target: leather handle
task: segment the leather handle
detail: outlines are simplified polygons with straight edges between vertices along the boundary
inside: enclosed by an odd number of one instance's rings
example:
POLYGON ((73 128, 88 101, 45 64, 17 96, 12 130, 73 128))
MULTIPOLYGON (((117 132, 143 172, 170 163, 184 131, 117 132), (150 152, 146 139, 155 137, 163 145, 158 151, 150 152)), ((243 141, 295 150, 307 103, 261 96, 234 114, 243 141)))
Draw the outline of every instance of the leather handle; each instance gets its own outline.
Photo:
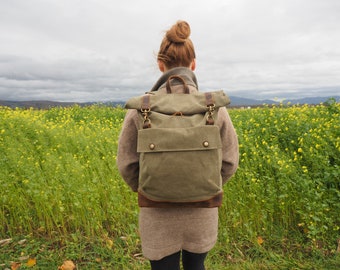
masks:
POLYGON ((183 84, 184 88, 184 92, 185 94, 189 94, 189 88, 186 83, 184 79, 181 77, 177 75, 173 75, 169 77, 166 83, 166 89, 168 94, 172 93, 171 88, 170 81, 174 79, 178 80, 179 81, 183 84))

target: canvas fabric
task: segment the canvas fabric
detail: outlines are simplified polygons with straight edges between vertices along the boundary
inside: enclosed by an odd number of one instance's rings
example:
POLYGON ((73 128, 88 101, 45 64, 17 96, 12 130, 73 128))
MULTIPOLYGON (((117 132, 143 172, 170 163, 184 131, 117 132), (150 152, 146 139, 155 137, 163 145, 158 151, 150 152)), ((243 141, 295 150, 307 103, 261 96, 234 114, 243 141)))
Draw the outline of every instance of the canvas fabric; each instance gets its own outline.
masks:
POLYGON ((138 192, 150 200, 157 202, 198 202, 208 200, 222 192, 221 168, 222 164, 222 145, 219 127, 214 124, 215 112, 221 107, 228 105, 230 101, 223 91, 215 91, 208 93, 195 92, 190 94, 180 93, 169 93, 151 92, 145 95, 132 98, 126 103, 125 108, 139 110, 140 125, 137 141, 137 151, 139 155, 139 181, 138 192))

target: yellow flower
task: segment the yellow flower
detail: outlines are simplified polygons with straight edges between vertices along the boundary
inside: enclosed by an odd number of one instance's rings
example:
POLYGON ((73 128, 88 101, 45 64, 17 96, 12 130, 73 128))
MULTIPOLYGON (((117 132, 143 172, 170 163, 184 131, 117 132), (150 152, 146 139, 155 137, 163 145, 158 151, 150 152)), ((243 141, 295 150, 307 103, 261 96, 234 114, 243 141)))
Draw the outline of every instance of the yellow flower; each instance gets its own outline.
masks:
POLYGON ((260 245, 262 245, 264 242, 263 238, 260 236, 258 236, 257 239, 257 243, 260 245))
POLYGON ((302 169, 304 173, 308 173, 308 168, 306 166, 302 166, 302 169))

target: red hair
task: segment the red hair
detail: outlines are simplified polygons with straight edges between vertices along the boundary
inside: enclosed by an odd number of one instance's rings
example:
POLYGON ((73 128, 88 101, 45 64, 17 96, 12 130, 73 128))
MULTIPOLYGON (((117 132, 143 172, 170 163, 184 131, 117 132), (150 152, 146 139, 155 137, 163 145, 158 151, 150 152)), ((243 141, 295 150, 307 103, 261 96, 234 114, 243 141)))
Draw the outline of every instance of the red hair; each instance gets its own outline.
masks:
POLYGON ((171 27, 166 33, 161 43, 157 58, 157 60, 163 62, 165 66, 169 69, 182 66, 185 67, 189 67, 193 60, 196 58, 193 43, 189 37, 191 33, 190 27, 188 23, 184 21, 179 21, 171 27))

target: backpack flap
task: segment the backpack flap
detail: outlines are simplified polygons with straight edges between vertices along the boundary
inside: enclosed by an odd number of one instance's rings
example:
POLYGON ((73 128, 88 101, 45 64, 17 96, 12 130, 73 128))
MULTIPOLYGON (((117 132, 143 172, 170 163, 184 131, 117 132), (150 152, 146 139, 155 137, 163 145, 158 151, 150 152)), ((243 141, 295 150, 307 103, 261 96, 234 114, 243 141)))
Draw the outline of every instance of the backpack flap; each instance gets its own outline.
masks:
MULTIPOLYGON (((174 114, 178 112, 181 112, 188 115, 193 114, 202 113, 207 110, 206 103, 206 92, 200 92, 188 94, 167 94, 155 92, 150 92, 152 93, 148 93, 150 100, 150 107, 151 111, 160 112, 167 114, 174 114)), ((211 95, 214 102, 215 108, 225 107, 230 103, 230 99, 222 90, 218 91, 209 92, 211 95)), ((130 98, 125 105, 125 108, 130 109, 135 109, 140 110, 142 103, 142 96, 130 98)))
POLYGON ((156 128, 142 129, 138 131, 138 141, 137 150, 140 154, 140 163, 139 192, 149 199, 154 201, 165 202, 197 202, 207 200, 222 192, 222 181, 220 173, 222 161, 221 142, 219 128, 213 125, 204 125, 206 126, 183 128, 156 128))

